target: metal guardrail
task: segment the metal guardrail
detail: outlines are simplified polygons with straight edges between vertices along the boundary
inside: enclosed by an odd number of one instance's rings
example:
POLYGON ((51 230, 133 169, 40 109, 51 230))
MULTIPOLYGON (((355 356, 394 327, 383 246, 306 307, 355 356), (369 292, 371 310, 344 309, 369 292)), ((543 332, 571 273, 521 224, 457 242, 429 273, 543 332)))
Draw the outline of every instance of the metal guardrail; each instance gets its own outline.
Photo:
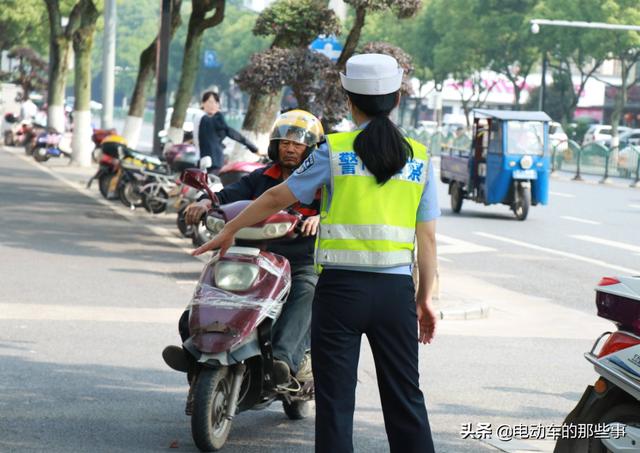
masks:
POLYGON ((612 168, 618 171, 619 176, 633 178, 631 187, 640 187, 640 146, 630 145, 614 153, 614 150, 599 143, 592 143, 582 146, 571 140, 559 143, 552 147, 551 158, 551 171, 563 170, 570 171, 575 164, 575 173, 573 179, 579 181, 583 180, 583 173, 602 174, 601 183, 607 183, 612 175, 611 172, 612 168), (620 158, 624 155, 625 159, 620 158))

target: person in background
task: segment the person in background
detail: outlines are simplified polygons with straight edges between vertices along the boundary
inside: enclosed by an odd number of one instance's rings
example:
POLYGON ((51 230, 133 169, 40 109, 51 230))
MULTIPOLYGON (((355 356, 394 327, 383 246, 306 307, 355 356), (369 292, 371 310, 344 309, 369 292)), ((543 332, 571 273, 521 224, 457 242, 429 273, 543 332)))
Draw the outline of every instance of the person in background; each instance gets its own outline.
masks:
POLYGON ((199 147, 201 163, 201 167, 205 167, 209 173, 217 174, 224 164, 223 144, 223 140, 228 137, 244 145, 253 153, 258 153, 258 148, 240 133, 234 129, 228 126, 220 109, 219 98, 218 94, 212 91, 206 91, 202 97, 202 107, 205 114, 200 120, 198 130, 194 129, 194 139, 197 134, 197 142, 199 147))
POLYGON ((20 120, 26 122, 33 122, 38 114, 38 108, 37 106, 28 95, 25 100, 22 102, 20 110, 20 120))

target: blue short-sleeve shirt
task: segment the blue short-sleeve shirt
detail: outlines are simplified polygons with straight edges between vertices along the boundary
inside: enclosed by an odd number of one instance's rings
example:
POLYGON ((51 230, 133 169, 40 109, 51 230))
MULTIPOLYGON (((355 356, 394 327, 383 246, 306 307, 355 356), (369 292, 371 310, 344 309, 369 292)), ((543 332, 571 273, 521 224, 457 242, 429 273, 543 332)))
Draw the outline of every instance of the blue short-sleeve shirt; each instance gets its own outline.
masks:
MULTIPOLYGON (((325 143, 309 156, 295 172, 286 180, 286 184, 297 199, 304 203, 312 202, 318 189, 324 186, 328 188, 328 208, 331 202, 331 179, 330 158, 328 145, 325 143)), ((440 211, 437 196, 437 190, 432 162, 428 162, 428 178, 422 194, 417 213, 417 222, 425 222, 433 220, 440 216, 440 211)), ((411 275, 411 266, 402 266, 379 268, 374 268, 330 265, 325 268, 337 268, 351 270, 411 275)))

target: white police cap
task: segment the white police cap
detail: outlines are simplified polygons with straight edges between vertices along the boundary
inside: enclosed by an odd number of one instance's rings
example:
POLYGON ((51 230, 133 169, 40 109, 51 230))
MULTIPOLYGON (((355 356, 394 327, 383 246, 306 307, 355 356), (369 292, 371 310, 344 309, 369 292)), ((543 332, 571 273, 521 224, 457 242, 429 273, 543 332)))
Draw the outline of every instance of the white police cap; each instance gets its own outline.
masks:
POLYGON ((399 90, 402 82, 403 69, 399 67, 398 62, 392 56, 381 54, 362 54, 353 56, 346 61, 346 73, 340 73, 341 81, 343 88, 348 91, 353 93, 367 95, 380 95, 392 93, 399 90))

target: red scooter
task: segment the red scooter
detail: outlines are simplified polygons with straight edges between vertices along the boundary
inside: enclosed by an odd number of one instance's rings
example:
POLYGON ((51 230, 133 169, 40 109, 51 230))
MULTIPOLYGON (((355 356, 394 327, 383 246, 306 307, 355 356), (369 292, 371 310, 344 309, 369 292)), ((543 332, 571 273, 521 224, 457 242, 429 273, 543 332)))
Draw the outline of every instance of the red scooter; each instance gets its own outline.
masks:
MULTIPOLYGON (((203 451, 218 451, 225 443, 234 417, 238 412, 265 408, 278 399, 282 401, 285 413, 291 419, 302 419, 310 413, 309 401, 313 399, 313 381, 298 382, 293 376, 287 385, 278 385, 274 382, 271 334, 272 325, 277 321, 291 287, 291 273, 288 259, 264 250, 268 242, 297 237, 301 215, 292 211, 280 211, 260 223, 240 230, 236 236, 236 246, 231 247, 223 257, 215 255, 204 268, 189 307, 189 337, 183 344, 183 348, 195 358, 191 373, 191 390, 193 397, 191 425, 193 438, 197 447, 203 451)), ((214 206, 206 217, 207 228, 215 235, 251 202, 240 201, 222 206, 214 206)), ((212 200, 216 199, 210 191, 206 171, 190 169, 183 172, 180 180, 196 189, 206 191, 212 200)))
POLYGON ((564 421, 567 434, 557 441, 554 453, 619 453, 640 451, 640 276, 630 277, 603 278, 596 289, 596 303, 598 316, 614 322, 617 329, 602 334, 595 342, 590 352, 585 353, 585 357, 593 366, 599 377, 594 384, 587 387, 578 403, 564 421))
POLYGON ((238 162, 226 163, 220 170, 218 175, 224 187, 236 182, 244 176, 249 174, 258 169, 263 167, 267 164, 263 161, 253 162, 246 162, 242 161, 238 162))

